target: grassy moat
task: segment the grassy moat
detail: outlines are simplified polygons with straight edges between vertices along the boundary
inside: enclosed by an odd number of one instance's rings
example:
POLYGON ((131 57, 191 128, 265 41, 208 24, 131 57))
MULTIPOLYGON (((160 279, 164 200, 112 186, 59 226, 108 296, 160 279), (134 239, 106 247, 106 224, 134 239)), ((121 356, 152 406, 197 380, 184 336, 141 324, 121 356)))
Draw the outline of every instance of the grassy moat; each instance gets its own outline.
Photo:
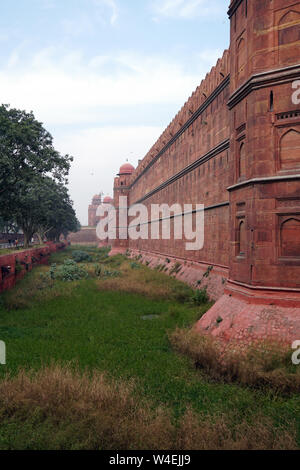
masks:
MULTIPOLYGON (((241 383, 209 373, 207 367, 196 367, 193 360, 174 345, 174 334, 184 333, 211 305, 189 287, 173 278, 120 255, 109 259, 106 251, 92 247, 73 246, 51 256, 51 265, 37 267, 11 290, 0 296, 0 339, 6 342, 8 364, 0 366, 0 449, 281 449, 292 449, 300 447, 300 396, 293 387, 284 392, 258 383, 241 383)), ((289 374, 298 384, 299 370, 289 370, 289 374)), ((286 373, 280 369, 280 377, 286 373)))

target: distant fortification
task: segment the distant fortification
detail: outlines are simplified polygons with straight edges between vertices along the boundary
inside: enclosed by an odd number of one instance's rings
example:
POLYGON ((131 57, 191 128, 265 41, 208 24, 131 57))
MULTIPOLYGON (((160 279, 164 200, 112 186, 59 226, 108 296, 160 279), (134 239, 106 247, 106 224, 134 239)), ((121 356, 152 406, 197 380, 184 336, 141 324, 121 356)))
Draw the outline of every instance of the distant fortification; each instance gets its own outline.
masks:
MULTIPOLYGON (((107 195, 102 202, 102 195, 100 194, 96 195, 92 198, 92 203, 88 207, 88 226, 82 226, 80 231, 68 234, 68 240, 71 244, 92 245, 98 245, 99 241, 97 237, 96 230, 97 223, 100 221, 101 217, 97 216, 98 207, 102 205, 113 204, 113 199, 107 195)), ((108 245, 108 241, 102 245, 108 245)))
POLYGON ((233 0, 230 5, 228 13, 230 21, 230 46, 195 91, 147 154, 135 169, 129 164, 124 164, 114 182, 114 203, 117 207, 120 195, 128 195, 130 206, 140 201, 147 206, 156 203, 205 204, 205 244, 202 250, 185 252, 185 240, 113 240, 113 252, 129 250, 151 263, 165 263, 167 257, 171 267, 175 261, 183 266, 177 276, 208 289, 211 296, 218 301, 199 323, 198 328, 228 339, 248 339, 259 337, 275 337, 287 341, 300 338, 300 96, 294 93, 300 76, 300 2, 293 0, 233 0))

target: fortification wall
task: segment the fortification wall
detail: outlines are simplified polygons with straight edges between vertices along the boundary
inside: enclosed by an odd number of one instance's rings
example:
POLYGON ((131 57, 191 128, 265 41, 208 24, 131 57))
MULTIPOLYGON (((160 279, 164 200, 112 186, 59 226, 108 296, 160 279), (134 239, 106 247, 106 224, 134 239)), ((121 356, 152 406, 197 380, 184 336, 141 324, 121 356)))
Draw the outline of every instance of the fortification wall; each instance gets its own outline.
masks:
POLYGON ((150 240, 129 241, 129 248, 149 251, 172 256, 183 257, 216 265, 228 266, 229 246, 229 208, 227 187, 232 183, 232 164, 228 150, 230 130, 227 103, 229 96, 229 51, 226 50, 222 57, 185 104, 142 161, 132 175, 129 184, 129 205, 139 202, 150 208, 151 204, 185 204, 204 204, 206 209, 205 218, 205 231, 211 235, 206 237, 203 250, 185 252, 186 239, 178 240, 150 240))
POLYGON ((96 232, 96 228, 92 227, 82 227, 81 230, 75 233, 70 233, 67 238, 70 243, 73 244, 91 244, 95 245, 100 242, 97 238, 96 232))
POLYGON ((294 89, 299 87, 300 69, 300 0, 232 0, 229 7, 230 31, 230 47, 192 95, 134 171, 121 171, 115 180, 114 199, 117 209, 119 195, 128 195, 130 204, 143 203, 148 207, 152 204, 192 204, 194 223, 196 217, 195 204, 205 204, 205 233, 203 249, 187 250, 185 238, 174 240, 173 231, 170 240, 162 237, 162 216, 159 220, 160 236, 158 240, 152 238, 135 240, 121 236, 114 242, 114 251, 130 249, 132 257, 139 253, 139 259, 152 266, 169 264, 162 269, 174 276, 173 266, 179 262, 184 265, 176 275, 192 284, 204 281, 212 298, 219 299, 214 306, 199 322, 197 327, 200 331, 235 339, 255 338, 276 337, 288 341, 298 338, 300 330, 300 114, 299 91, 293 99, 294 89), (221 329, 217 320, 221 317, 225 321, 221 329), (265 308, 266 304, 275 308, 265 308), (227 283, 222 282, 226 275, 227 283))

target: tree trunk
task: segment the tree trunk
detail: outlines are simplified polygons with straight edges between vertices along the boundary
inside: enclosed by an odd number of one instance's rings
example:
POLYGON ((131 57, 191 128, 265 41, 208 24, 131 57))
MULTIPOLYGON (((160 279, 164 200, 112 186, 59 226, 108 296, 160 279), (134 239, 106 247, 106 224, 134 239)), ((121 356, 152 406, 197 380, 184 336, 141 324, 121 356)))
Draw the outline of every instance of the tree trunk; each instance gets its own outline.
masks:
POLYGON ((41 245, 43 244, 43 238, 41 234, 37 232, 36 234, 38 238, 40 246, 41 245))
POLYGON ((24 241, 24 248, 28 248, 32 237, 34 232, 33 231, 32 229, 24 229, 23 227, 24 241))
POLYGON ((24 235, 24 248, 28 248, 30 239, 31 237, 30 238, 30 233, 29 233, 25 231, 23 231, 24 235))

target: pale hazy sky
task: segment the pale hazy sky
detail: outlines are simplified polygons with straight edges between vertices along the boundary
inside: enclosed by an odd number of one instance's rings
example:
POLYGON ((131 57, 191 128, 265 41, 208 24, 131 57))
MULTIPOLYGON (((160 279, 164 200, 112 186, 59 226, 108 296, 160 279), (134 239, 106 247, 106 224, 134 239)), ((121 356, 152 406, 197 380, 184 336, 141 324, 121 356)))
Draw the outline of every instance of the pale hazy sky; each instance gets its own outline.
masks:
POLYGON ((112 196, 113 179, 121 164, 128 160, 134 165, 143 157, 218 58, 229 43, 229 24, 226 13, 229 1, 223 0, 2 0, 0 23, 0 86, 1 102, 33 112, 54 137, 55 147, 60 151, 74 156, 69 187, 78 217, 83 225, 87 223, 87 207, 93 195, 101 191, 112 196))

